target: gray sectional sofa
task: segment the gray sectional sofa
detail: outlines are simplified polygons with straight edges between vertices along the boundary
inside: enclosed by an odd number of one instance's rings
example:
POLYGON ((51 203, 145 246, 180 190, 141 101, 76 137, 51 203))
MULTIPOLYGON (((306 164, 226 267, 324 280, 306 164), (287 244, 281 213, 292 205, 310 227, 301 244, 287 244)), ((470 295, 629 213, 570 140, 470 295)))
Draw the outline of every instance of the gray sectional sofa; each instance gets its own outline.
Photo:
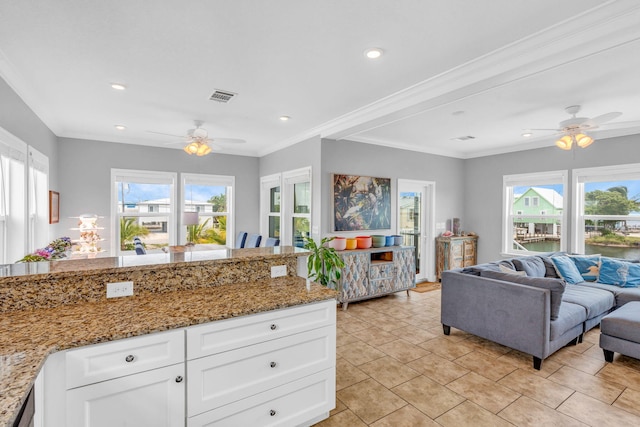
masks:
MULTIPOLYGON (((587 271, 581 271, 582 276, 566 272, 562 262, 570 264, 575 261, 579 265, 578 257, 573 258, 564 254, 556 253, 515 258, 442 272, 442 296, 441 317, 444 333, 448 336, 452 327, 532 355, 534 368, 540 370, 543 359, 568 344, 580 342, 584 333, 598 324, 603 317, 612 311, 630 301, 640 301, 640 288, 635 287, 632 281, 617 282, 608 277, 606 281, 614 284, 598 282, 598 268, 602 265, 599 258, 587 271)), ((634 271, 640 271, 640 265, 635 261, 616 260, 603 258, 607 264, 628 266, 635 262, 634 271)))

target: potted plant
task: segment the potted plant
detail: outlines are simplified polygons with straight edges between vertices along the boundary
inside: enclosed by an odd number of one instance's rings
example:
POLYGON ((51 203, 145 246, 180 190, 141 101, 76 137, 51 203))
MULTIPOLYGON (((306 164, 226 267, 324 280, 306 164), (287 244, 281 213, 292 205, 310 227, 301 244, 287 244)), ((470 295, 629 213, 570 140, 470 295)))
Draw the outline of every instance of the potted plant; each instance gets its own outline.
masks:
POLYGON ((308 278, 324 286, 329 286, 333 287, 341 277, 341 270, 344 266, 343 260, 336 252, 334 248, 328 246, 327 243, 334 239, 334 237, 326 237, 322 239, 319 246, 313 239, 304 236, 304 248, 310 251, 307 262, 308 274, 308 278))

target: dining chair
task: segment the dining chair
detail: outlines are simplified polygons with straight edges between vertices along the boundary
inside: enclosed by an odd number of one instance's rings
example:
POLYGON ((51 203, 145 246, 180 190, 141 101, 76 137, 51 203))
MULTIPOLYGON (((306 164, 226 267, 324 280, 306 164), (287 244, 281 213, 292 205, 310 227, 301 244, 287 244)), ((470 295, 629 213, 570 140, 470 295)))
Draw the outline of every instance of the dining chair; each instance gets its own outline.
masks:
POLYGON ((255 248, 259 247, 261 242, 262 236, 258 234, 252 234, 248 236, 246 245, 244 246, 247 248, 255 248))
POLYGON ((270 238, 267 238, 265 243, 265 247, 272 247, 279 246, 280 241, 278 238, 274 238, 268 237, 270 238))
POLYGON ((238 233, 236 238, 235 247, 236 248, 244 248, 247 237, 247 232, 241 232, 243 231, 239 232, 238 233))
POLYGON ((142 255, 146 254, 146 251, 144 247, 141 242, 137 242, 136 244, 135 242, 135 250, 137 255, 142 255))

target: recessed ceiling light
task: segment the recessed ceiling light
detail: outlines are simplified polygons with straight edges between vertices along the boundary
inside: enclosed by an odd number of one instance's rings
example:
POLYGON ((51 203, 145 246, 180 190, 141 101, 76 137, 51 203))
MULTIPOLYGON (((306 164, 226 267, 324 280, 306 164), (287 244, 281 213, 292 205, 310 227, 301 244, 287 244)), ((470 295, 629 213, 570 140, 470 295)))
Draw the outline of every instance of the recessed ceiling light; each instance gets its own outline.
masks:
POLYGON ((280 116, 279 119, 282 121, 286 121, 290 120, 290 117, 288 116, 282 115, 284 116, 280 116))
POLYGON ((533 134, 530 132, 525 132, 520 136, 525 137, 531 137, 533 134))
POLYGON ((114 126, 116 130, 122 131, 126 130, 126 126, 122 125, 116 125, 114 126))
POLYGON ((367 49, 364 53, 367 58, 372 59, 376 59, 382 56, 383 52, 384 51, 380 48, 369 48, 371 49, 367 49))
POLYGON ((126 86, 122 84, 118 83, 112 83, 111 86, 113 89, 122 91, 126 89, 126 86))

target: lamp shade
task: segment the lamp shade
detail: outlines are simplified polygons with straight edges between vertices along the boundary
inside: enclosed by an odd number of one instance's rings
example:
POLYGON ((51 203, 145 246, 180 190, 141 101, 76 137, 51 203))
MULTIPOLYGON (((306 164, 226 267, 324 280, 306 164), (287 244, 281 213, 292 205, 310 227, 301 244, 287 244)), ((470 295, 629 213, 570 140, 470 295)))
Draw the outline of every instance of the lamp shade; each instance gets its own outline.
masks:
POLYGON ((183 212, 182 219, 183 225, 187 226, 198 225, 199 223, 199 216, 198 212, 183 212))
POLYGON ((585 148, 592 144, 595 141, 590 136, 583 134, 578 134, 574 136, 578 146, 582 148, 585 148))
POLYGON ((559 148, 565 150, 571 150, 573 141, 571 136, 567 135, 566 135, 561 138, 555 142, 555 145, 559 148))

